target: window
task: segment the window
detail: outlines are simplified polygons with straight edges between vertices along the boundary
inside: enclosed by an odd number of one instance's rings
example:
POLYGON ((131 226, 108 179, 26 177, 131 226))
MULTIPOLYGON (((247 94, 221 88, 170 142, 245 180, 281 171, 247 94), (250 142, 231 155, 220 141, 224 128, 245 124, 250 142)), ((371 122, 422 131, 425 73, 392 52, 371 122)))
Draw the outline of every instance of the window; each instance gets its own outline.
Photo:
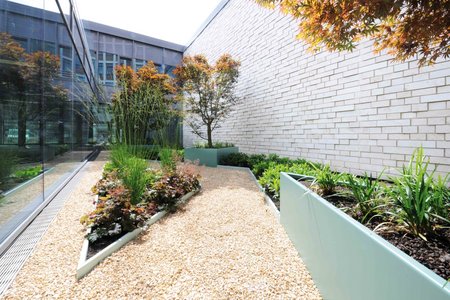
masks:
POLYGON ((141 68, 146 65, 147 61, 146 63, 146 60, 139 59, 135 59, 135 65, 134 70, 137 71, 141 68))
POLYGON ((164 73, 169 75, 170 77, 174 77, 174 76, 173 72, 176 67, 175 66, 165 65, 164 69, 164 73))
POLYGON ((75 68, 76 78, 82 81, 87 81, 87 79, 84 70, 80 61, 77 55, 75 57, 75 68))
POLYGON ((98 73, 98 78, 103 84, 104 80, 104 77, 105 73, 104 68, 104 64, 103 62, 99 62, 98 65, 98 70, 97 75, 98 73))
POLYGON ((94 74, 98 74, 97 65, 97 60, 96 53, 97 55, 96 51, 92 50, 90 50, 91 59, 94 70, 93 69, 94 74))
POLYGON ((61 75, 64 77, 71 77, 72 75, 72 48, 63 46, 60 46, 59 50, 59 54, 61 62, 61 75))
POLYGON ((45 41, 34 39, 30 39, 30 52, 42 51, 49 52, 53 54, 56 54, 56 48, 55 43, 45 41))
MULTIPOLYGON (((100 82, 101 82, 106 85, 114 85, 115 83, 115 78, 114 69, 117 64, 117 59, 118 61, 117 55, 109 53, 101 52, 99 52, 98 57, 98 73, 100 82)), ((131 65, 131 61, 130 59, 130 63, 131 65)))
POLYGON ((14 40, 21 45, 21 46, 26 52, 28 49, 28 42, 26 38, 14 37, 13 38, 14 40))
POLYGON ((123 57, 120 57, 120 62, 119 60, 120 65, 129 66, 133 67, 132 66, 132 59, 123 57))
POLYGON ((106 63, 106 77, 105 81, 114 81, 114 63, 106 63))

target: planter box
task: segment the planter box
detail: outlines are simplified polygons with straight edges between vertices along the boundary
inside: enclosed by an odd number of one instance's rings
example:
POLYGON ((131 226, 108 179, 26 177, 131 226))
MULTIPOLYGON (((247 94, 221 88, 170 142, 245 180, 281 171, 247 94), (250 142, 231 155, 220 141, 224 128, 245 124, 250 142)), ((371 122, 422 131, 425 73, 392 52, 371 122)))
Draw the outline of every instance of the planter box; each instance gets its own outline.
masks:
POLYGON ((192 147, 194 148, 186 148, 184 152, 184 156, 185 160, 195 161, 199 161, 200 165, 205 165, 211 167, 217 167, 221 158, 231 153, 238 153, 240 148, 236 147, 219 148, 215 149, 199 148, 192 147))
MULTIPOLYGON (((160 211, 154 215, 146 222, 144 226, 138 228, 133 231, 126 234, 97 253, 93 256, 87 259, 87 255, 89 247, 89 240, 85 239, 83 243, 79 261, 76 274, 76 278, 80 279, 90 272, 94 267, 106 258, 126 244, 130 241, 134 239, 149 226, 153 224, 159 220, 167 214, 167 211, 160 211)), ((179 201, 177 205, 183 204, 193 196, 198 193, 200 189, 190 192, 182 197, 179 201)))
POLYGON ((281 173, 281 198, 280 221, 304 261, 324 299, 341 299, 345 300, 360 299, 370 300, 389 299, 401 300, 426 299, 441 300, 450 299, 450 283, 444 287, 446 280, 442 278, 392 245, 388 242, 295 180, 303 176, 300 175, 281 173))

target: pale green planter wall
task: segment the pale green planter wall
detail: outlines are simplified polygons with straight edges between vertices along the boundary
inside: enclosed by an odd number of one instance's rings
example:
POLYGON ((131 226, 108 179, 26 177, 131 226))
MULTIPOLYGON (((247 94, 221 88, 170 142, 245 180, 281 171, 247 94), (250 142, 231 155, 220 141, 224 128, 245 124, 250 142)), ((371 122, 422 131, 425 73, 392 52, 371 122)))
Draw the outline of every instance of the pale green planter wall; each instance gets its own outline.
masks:
POLYGON ((299 183, 286 173, 281 173, 281 188, 280 195, 281 199, 280 220, 310 272, 324 299, 363 300, 421 300, 428 299, 439 300, 450 299, 450 283, 444 288, 445 280, 392 245, 299 183))
POLYGON ((216 167, 219 163, 221 158, 231 153, 235 153, 239 152, 239 147, 228 147, 226 148, 211 149, 199 148, 186 148, 184 151, 184 156, 185 160, 195 161, 199 161, 200 165, 205 165, 211 167, 216 167))

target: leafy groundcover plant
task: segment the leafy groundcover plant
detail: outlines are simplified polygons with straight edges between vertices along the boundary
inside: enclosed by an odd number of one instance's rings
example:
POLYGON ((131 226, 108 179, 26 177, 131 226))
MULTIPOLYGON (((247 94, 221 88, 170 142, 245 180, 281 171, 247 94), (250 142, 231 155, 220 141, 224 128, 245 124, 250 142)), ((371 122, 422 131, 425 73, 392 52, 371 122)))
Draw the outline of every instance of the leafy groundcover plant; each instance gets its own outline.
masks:
POLYGON ((361 176, 340 173, 332 171, 329 165, 325 165, 309 162, 303 159, 292 160, 274 155, 250 155, 243 153, 232 154, 222 159, 221 164, 249 167, 267 194, 279 209, 280 171, 305 175, 300 182, 314 191, 355 219, 374 231, 388 241, 444 278, 450 278, 450 192, 449 188, 450 180, 450 173, 445 176, 436 176, 422 148, 418 148, 414 152, 409 163, 399 170, 398 176, 392 176, 385 180, 381 180, 382 173, 375 178, 368 174, 361 176))
POLYGON ((36 167, 31 167, 26 169, 18 170, 13 174, 14 179, 18 182, 22 182, 28 180, 37 176, 42 173, 43 169, 42 170, 42 166, 34 166, 36 167))
POLYGON ((169 158, 165 157, 160 168, 150 168, 147 161, 127 152, 126 147, 118 147, 111 152, 111 161, 105 165, 102 177, 91 190, 98 196, 98 200, 95 204, 95 209, 81 218, 81 223, 91 229, 86 238, 91 242, 88 257, 93 255, 125 234, 141 226, 155 214, 160 211, 165 210, 174 211, 179 199, 188 193, 200 188, 199 177, 193 166, 185 164, 176 164, 176 154, 169 158))

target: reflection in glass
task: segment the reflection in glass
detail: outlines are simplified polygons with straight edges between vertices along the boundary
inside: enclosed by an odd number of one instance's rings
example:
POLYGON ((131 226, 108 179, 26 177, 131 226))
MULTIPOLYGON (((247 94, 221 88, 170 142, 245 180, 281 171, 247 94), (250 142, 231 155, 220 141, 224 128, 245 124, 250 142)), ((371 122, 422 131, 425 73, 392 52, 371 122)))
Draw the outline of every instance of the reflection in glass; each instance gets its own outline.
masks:
POLYGON ((108 140, 105 122, 109 122, 107 118, 97 116, 107 110, 98 107, 98 103, 87 80, 83 65, 83 57, 80 59, 70 42, 69 35, 59 14, 53 13, 51 20, 40 20, 35 16, 43 16, 41 9, 29 7, 8 1, 0 9, 0 14, 6 18, 6 23, 0 22, 0 243, 62 184, 92 150, 97 141, 108 140), (102 138, 97 138, 97 132, 102 133, 102 138))

